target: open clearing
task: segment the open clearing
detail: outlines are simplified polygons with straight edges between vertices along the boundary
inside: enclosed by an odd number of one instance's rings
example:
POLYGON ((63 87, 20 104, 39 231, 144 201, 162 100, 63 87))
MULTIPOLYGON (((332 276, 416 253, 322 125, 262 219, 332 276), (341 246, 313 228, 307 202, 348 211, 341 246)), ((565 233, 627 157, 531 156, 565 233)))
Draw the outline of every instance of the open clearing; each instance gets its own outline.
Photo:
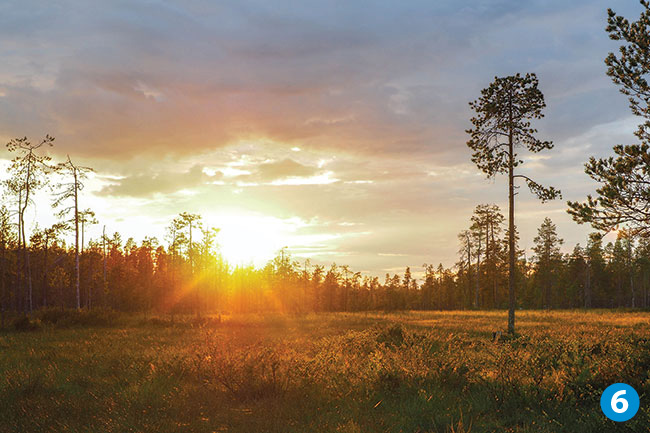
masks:
POLYGON ((224 316, 223 320, 185 318, 171 323, 168 318, 120 317, 101 327, 42 323, 37 330, 27 332, 5 331, 0 336, 0 431, 31 432, 392 432, 561 432, 648 431, 650 420, 650 313, 642 312, 572 311, 568 312, 518 311, 518 337, 492 342, 492 332, 505 329, 506 312, 455 312, 361 313, 314 314, 301 316, 273 315, 224 316), (601 390, 617 381, 633 385, 641 396, 641 408, 634 419, 620 425, 606 419, 599 407, 601 390))

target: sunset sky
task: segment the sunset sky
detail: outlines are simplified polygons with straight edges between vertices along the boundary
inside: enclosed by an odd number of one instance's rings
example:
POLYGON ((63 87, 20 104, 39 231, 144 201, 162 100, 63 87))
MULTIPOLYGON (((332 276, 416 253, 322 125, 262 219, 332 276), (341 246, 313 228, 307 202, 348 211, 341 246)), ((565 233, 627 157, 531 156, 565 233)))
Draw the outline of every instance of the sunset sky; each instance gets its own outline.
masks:
MULTIPOLYGON (((632 142, 637 119, 631 116, 624 97, 605 74, 604 57, 618 46, 605 32, 607 6, 634 20, 641 9, 636 1, 268 1, 20 1, 0 2, 0 142, 25 135, 36 141, 47 133, 57 137, 51 155, 59 162, 68 152, 73 159, 96 170, 83 195, 81 208, 93 207, 101 224, 90 229, 88 237, 99 237, 102 225, 127 237, 157 236, 164 243, 165 226, 181 211, 200 213, 207 225, 221 228, 220 238, 226 257, 234 261, 264 261, 285 245, 298 258, 311 257, 313 262, 348 264, 354 269, 379 276, 428 263, 454 265, 458 248, 457 233, 468 226, 473 207, 481 203, 497 203, 506 213, 506 178, 487 179, 471 162, 466 142, 471 114, 468 104, 497 76, 536 71, 547 102, 546 118, 537 123, 540 138, 554 140, 556 149, 527 159, 522 172, 561 189, 565 199, 541 205, 523 187, 517 198, 521 246, 528 249, 545 215, 553 218, 569 252, 578 241, 584 244, 589 227, 575 225, 566 213, 566 200, 581 200, 596 187, 582 171, 587 157, 609 155, 614 144, 632 142)), ((42 225, 53 222, 47 196, 30 210, 30 219, 42 225)))

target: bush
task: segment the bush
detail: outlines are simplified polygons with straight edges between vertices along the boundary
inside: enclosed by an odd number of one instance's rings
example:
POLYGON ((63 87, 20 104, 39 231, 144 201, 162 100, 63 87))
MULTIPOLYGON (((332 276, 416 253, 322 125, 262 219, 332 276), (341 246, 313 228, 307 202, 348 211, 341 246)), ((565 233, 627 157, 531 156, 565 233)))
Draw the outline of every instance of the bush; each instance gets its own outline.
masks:
POLYGON ((158 317, 151 317, 151 318, 140 320, 140 325, 156 327, 165 328, 170 327, 174 327, 176 323, 170 320, 158 317))
POLYGON ((39 310, 36 314, 43 323, 54 324, 61 320, 71 313, 70 311, 57 308, 48 308, 46 309, 39 310))
POLYGON ((270 397, 277 397, 298 386, 300 382, 300 361, 297 357, 295 352, 283 345, 263 346, 258 344, 242 347, 237 347, 232 344, 221 342, 207 348, 207 352, 196 354, 195 369, 201 382, 217 385, 228 391, 236 400, 247 401, 270 397))
POLYGON ((190 320, 190 325, 194 328, 215 328, 221 326, 221 317, 220 315, 217 317, 208 317, 210 316, 202 317, 198 317, 190 320))
POLYGON ((35 331, 41 329, 41 321, 37 319, 32 320, 27 315, 23 315, 18 318, 14 320, 12 324, 13 328, 17 331, 23 332, 28 331, 35 331))
POLYGON ((36 315, 43 323, 48 323, 60 327, 89 326, 100 326, 98 327, 115 326, 119 321, 120 315, 116 312, 109 309, 100 308, 91 310, 73 310, 47 309, 37 312, 36 315))
POLYGON ((377 342, 385 344, 388 347, 399 347, 403 345, 405 340, 405 331, 403 327, 399 324, 395 324, 382 330, 377 337, 377 342))

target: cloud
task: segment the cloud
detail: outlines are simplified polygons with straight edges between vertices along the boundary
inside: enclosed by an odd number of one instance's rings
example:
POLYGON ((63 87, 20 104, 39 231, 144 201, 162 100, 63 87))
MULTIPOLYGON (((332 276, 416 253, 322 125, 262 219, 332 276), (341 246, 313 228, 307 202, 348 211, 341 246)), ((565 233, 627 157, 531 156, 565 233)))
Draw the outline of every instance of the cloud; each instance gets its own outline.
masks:
POLYGON ((303 165, 291 159, 287 158, 280 161, 264 163, 257 167, 256 173, 256 177, 265 182, 292 177, 307 177, 312 176, 318 173, 318 168, 303 165))
POLYGON ((202 166, 196 165, 185 172, 144 173, 126 177, 112 181, 100 189, 96 194, 103 196, 125 197, 126 196, 143 198, 152 196, 156 194, 171 194, 182 190, 194 188, 202 185, 208 181, 214 181, 219 179, 223 176, 220 172, 210 175, 204 173, 202 166))
MULTIPOLYGON (((0 52, 9 68, 0 76, 4 96, 0 102, 0 126, 12 135, 51 133, 59 138, 61 153, 75 151, 89 157, 127 159, 139 154, 152 156, 168 153, 181 155, 231 144, 241 139, 269 138, 288 144, 377 155, 407 152, 421 155, 445 153, 462 136, 468 116, 467 103, 492 74, 549 64, 548 50, 564 64, 581 61, 585 41, 572 35, 591 32, 593 23, 574 23, 572 11, 584 13, 586 2, 571 7, 555 2, 550 6, 534 3, 525 7, 517 2, 472 2, 460 8, 452 2, 374 3, 372 9, 349 3, 334 6, 310 1, 299 7, 291 2, 275 2, 272 8, 260 1, 219 4, 136 2, 123 9, 115 4, 95 3, 92 7, 64 1, 62 7, 37 7, 27 2, 3 8, 0 52), (515 35, 527 35, 528 50, 537 53, 530 63, 515 35), (548 37, 547 21, 566 23, 554 26, 554 38, 548 37), (480 70, 471 65, 482 63, 480 70)), ((592 73, 607 81, 600 73, 574 68, 582 77, 579 82, 590 82, 592 73)), ((571 77, 555 75, 551 82, 565 82, 571 77)), ((597 34, 605 38, 599 24, 597 34)))

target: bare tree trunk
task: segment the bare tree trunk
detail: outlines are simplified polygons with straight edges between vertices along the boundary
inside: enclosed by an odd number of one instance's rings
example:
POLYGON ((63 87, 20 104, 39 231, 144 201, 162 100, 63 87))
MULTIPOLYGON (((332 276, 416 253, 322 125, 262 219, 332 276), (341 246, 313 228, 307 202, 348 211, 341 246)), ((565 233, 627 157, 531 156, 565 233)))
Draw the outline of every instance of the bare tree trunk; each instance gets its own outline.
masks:
POLYGON ((471 267, 472 269, 471 260, 471 245, 469 235, 466 231, 467 249, 467 259, 468 267, 467 265, 468 286, 469 286, 468 295, 471 296, 471 267))
POLYGON ((591 308, 591 268, 590 263, 586 263, 585 273, 586 275, 585 292, 584 307, 588 309, 589 308, 591 308))
MULTIPOLYGON (((33 288, 31 271, 30 260, 30 255, 28 250, 26 246, 26 242, 24 241, 25 262, 27 274, 28 290, 28 303, 29 313, 31 314, 33 310, 33 288)), ((23 228, 24 231, 24 225, 23 228)))
POLYGON ((78 201, 78 181, 76 169, 75 168, 74 175, 74 206, 75 228, 75 274, 76 296, 77 309, 79 310, 81 307, 80 292, 80 273, 79 250, 79 224, 78 201))
POLYGON ((201 316, 200 307, 199 284, 194 280, 194 265, 193 256, 192 233, 192 222, 190 219, 189 224, 189 248, 188 253, 190 261, 190 272, 191 278, 195 286, 195 291, 196 313, 198 319, 201 316))
MULTIPOLYGON (((174 233, 172 242, 172 246, 173 250, 172 249, 171 266, 171 292, 175 294, 176 288, 176 233, 174 233)), ((174 320, 175 305, 170 305, 170 309, 171 321, 173 324, 174 320)))
POLYGON ((634 275, 634 268, 632 254, 632 240, 628 238, 628 257, 630 268, 630 277, 631 299, 631 304, 632 308, 635 308, 635 298, 634 275))
POLYGON ((643 274, 643 307, 646 308, 648 307, 648 271, 644 269, 643 274))
POLYGON ((24 282, 24 275, 23 256, 20 252, 22 251, 22 238, 21 234, 22 220, 22 190, 20 190, 18 204, 18 242, 17 259, 16 276, 18 289, 14 296, 15 311, 24 310, 25 289, 24 282))
POLYGON ((475 292, 475 296, 474 305, 477 310, 480 306, 479 298, 480 292, 480 273, 481 251, 481 246, 482 248, 481 241, 482 241, 481 234, 481 228, 479 224, 478 229, 478 233, 477 256, 476 269, 475 292))
MULTIPOLYGON (((86 307, 89 311, 91 309, 92 297, 92 287, 94 280, 92 277, 88 283, 87 298, 86 303, 86 307)), ((92 276, 94 275, 94 261, 91 261, 89 265, 89 275, 92 276)))
MULTIPOLYGON (((514 211, 514 148, 512 127, 509 132, 509 165, 508 169, 509 185, 509 237, 508 241, 509 249, 509 300, 508 323, 508 331, 511 335, 515 333, 515 304, 516 300, 515 295, 515 234, 514 211)), ((510 125, 512 125, 512 106, 510 106, 510 125)))
POLYGON ((0 328, 4 329, 5 323, 6 297, 6 283, 5 279, 6 273, 6 245, 4 236, 3 232, 3 238, 0 244, 0 249, 1 253, 0 260, 1 265, 0 270, 0 281, 2 296, 1 302, 0 321, 0 328))
POLYGON ((103 226, 102 237, 103 259, 103 286, 104 294, 105 294, 107 287, 107 261, 106 246, 106 242, 105 225, 103 226))
MULTIPOLYGON (((22 246, 23 256, 24 274, 27 284, 27 289, 25 292, 25 303, 24 308, 25 312, 31 313, 33 311, 32 296, 32 285, 31 270, 29 258, 29 253, 27 248, 25 228, 24 219, 24 214, 21 214, 21 226, 22 246)), ((25 208, 23 208, 24 213, 25 208)))
POLYGON ((648 279, 647 270, 644 278, 643 281, 643 306, 648 309, 648 279))
POLYGON ((47 283, 47 273, 48 261, 47 263, 48 255, 48 251, 49 235, 46 233, 44 249, 43 268, 42 288, 43 292, 43 307, 47 307, 47 288, 48 290, 47 283))
POLYGON ((29 259, 29 253, 27 247, 26 235, 25 230, 24 215, 28 205, 30 192, 31 170, 31 165, 28 165, 25 186, 25 200, 21 209, 20 215, 21 223, 21 232, 18 236, 22 235, 23 263, 25 267, 25 275, 27 279, 27 296, 25 310, 29 309, 30 315, 33 309, 32 300, 32 286, 31 269, 29 259))
MULTIPOLYGON (((497 289, 496 266, 496 260, 494 256, 494 252, 492 257, 493 261, 491 266, 492 270, 491 274, 493 282, 493 307, 497 309, 498 301, 497 289)), ((494 232, 494 224, 491 224, 490 229, 491 241, 492 249, 495 245, 494 232)))

